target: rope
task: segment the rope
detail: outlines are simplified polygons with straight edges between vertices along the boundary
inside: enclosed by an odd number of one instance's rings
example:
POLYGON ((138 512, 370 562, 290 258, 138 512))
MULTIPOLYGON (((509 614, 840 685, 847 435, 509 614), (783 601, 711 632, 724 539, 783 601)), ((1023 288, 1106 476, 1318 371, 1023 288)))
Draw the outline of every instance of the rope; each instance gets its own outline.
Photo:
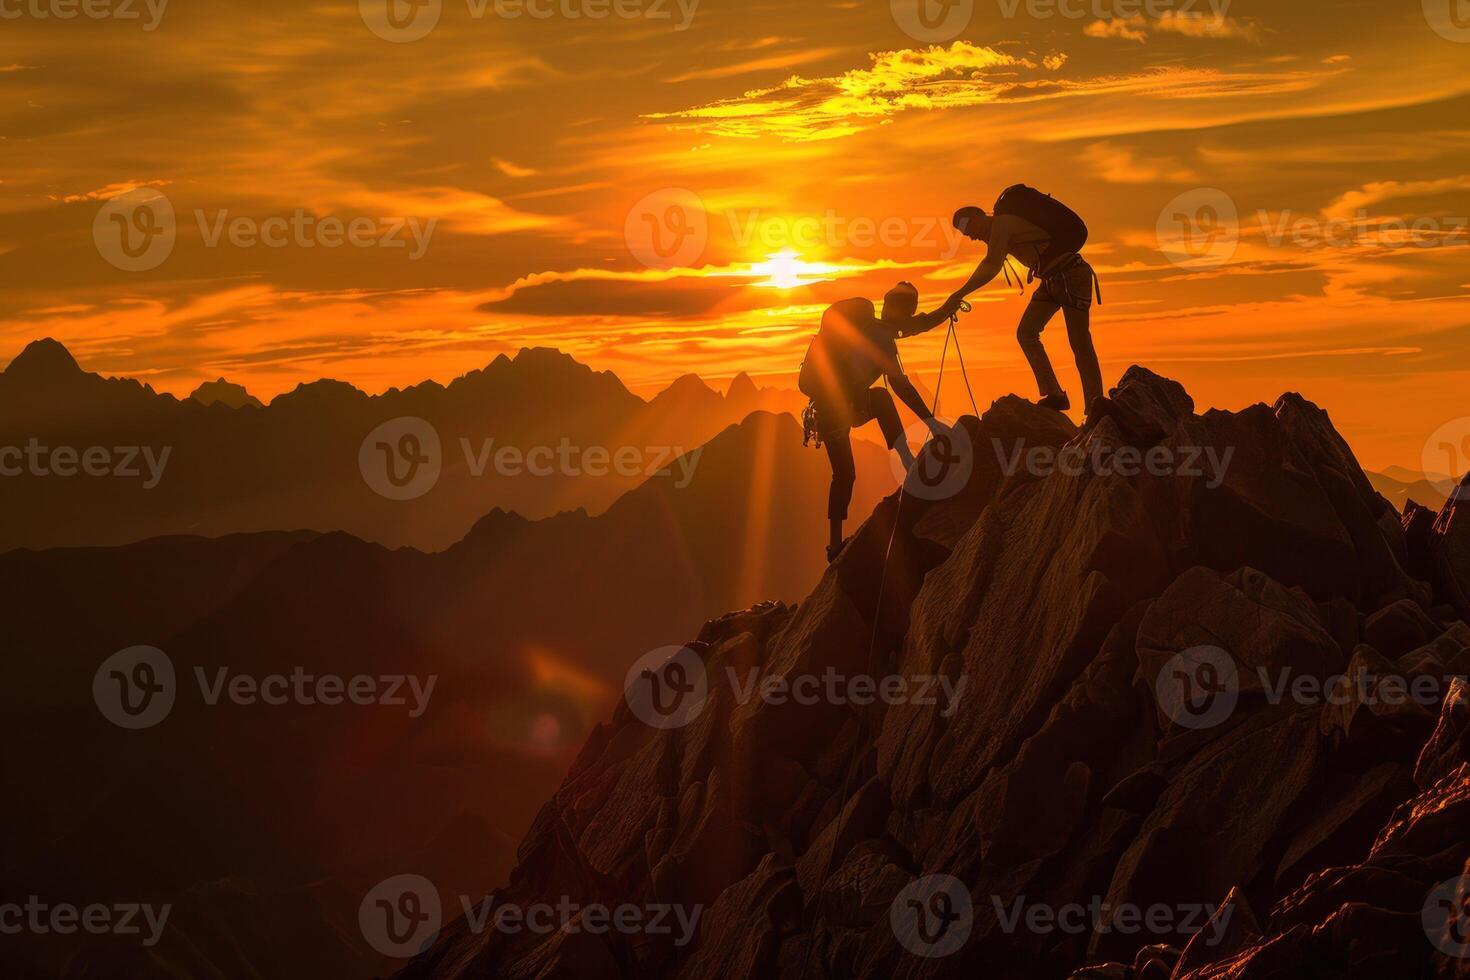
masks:
MULTIPOLYGON (((954 321, 951 323, 951 333, 954 338, 956 351, 967 393, 972 404, 972 409, 977 420, 980 418, 981 414, 968 378, 968 374, 954 321)), ((965 307, 970 306, 966 302, 965 307)))
MULTIPOLYGON (((879 587, 866 659, 865 668, 871 676, 889 563, 900 524, 907 483, 900 487, 892 526, 882 562, 879 587)), ((852 783, 862 754, 858 750, 849 764, 843 782, 837 821, 830 848, 813 895, 818 901, 832 869, 832 863, 845 826, 846 811, 852 791, 852 783)), ((952 340, 959 358, 967 392, 970 385, 960 349, 957 328, 959 312, 970 313, 973 307, 967 302, 962 302, 959 311, 951 315, 939 370, 931 416, 937 416, 940 403, 949 347, 952 340)), ((803 959, 801 976, 804 980, 815 948, 814 942, 803 959)), ((867 727, 864 713, 859 713, 859 748, 867 727)), ((972 390, 970 396, 972 407, 976 405, 972 390)))

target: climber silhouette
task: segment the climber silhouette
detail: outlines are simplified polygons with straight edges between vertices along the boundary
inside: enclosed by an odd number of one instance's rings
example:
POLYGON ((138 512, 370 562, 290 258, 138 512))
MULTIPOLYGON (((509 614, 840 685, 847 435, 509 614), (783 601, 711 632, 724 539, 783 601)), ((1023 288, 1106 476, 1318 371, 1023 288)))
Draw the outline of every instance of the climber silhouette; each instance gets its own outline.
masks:
POLYGON ((843 548, 842 529, 855 486, 856 474, 849 431, 876 419, 889 448, 897 452, 907 470, 914 462, 893 397, 885 389, 871 387, 883 376, 893 391, 937 436, 946 432, 902 370, 895 340, 924 333, 948 321, 960 304, 953 300, 931 314, 918 314, 919 291, 910 283, 902 282, 886 294, 880 319, 871 300, 856 298, 842 301, 827 309, 802 366, 799 388, 812 400, 804 417, 808 439, 826 447, 833 471, 828 512, 832 532, 827 557, 832 562, 843 548))
POLYGON ((1089 233, 1083 219, 1056 199, 1024 185, 1017 185, 1004 191, 990 214, 975 206, 961 208, 954 216, 954 226, 969 239, 988 243, 988 252, 970 279, 949 299, 953 304, 986 285, 1005 269, 1009 281, 1008 257, 1014 258, 1029 270, 1027 282, 1042 280, 1019 324, 1018 339, 1036 378, 1041 396, 1039 405, 1065 412, 1071 408, 1070 398, 1062 388, 1041 341, 1042 332, 1059 309, 1063 310, 1068 334, 1082 382, 1085 412, 1090 413, 1104 392, 1098 357, 1090 333, 1090 312, 1095 291, 1100 304, 1101 293, 1094 270, 1081 254, 1089 233))

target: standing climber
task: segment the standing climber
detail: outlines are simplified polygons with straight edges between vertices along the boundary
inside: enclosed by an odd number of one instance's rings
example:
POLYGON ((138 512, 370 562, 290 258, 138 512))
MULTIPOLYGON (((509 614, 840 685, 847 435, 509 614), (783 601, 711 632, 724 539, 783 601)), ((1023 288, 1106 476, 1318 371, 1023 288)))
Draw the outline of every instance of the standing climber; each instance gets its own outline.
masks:
POLYGON ((1099 303, 1102 295, 1093 269, 1080 253, 1088 238, 1087 226, 1075 212, 1050 196, 1025 185, 1016 185, 1003 192, 991 213, 974 206, 962 208, 954 215, 954 226, 969 239, 988 243, 988 252, 972 276, 949 300, 953 304, 986 285, 1007 268, 1007 258, 1014 258, 1029 270, 1028 281, 1041 280, 1019 324, 1018 339, 1036 378, 1041 397, 1038 404, 1064 412, 1071 408, 1070 398, 1060 384, 1041 340, 1041 333, 1060 308, 1064 313, 1068 336, 1082 382, 1085 412, 1089 413, 1104 393, 1099 361, 1090 332, 1090 313, 1095 292, 1099 303))

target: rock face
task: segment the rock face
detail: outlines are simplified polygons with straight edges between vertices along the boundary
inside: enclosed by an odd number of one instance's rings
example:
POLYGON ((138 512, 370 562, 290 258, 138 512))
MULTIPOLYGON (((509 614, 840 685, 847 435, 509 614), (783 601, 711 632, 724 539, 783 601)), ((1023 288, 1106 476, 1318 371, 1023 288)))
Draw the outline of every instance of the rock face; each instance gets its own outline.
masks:
POLYGON ((1186 977, 1464 977, 1468 969, 1430 925, 1428 907, 1443 901, 1442 932, 1459 935, 1464 890, 1433 891, 1470 868, 1470 770, 1467 689, 1445 679, 1467 665, 1465 518, 1453 505, 1415 533, 1372 488, 1324 412, 1295 394, 1236 413, 1199 413, 1179 384, 1133 367, 1085 429, 1011 397, 961 424, 973 449, 966 479, 944 496, 917 485, 881 504, 811 595, 798 606, 764 605, 710 623, 675 663, 638 675, 612 722, 598 729, 520 847, 520 864, 496 906, 671 906, 700 912, 691 937, 635 929, 506 931, 461 918, 403 970, 402 977, 1186 977), (704 677, 708 693, 672 727, 651 727, 641 686, 683 680, 704 677), (805 701, 771 694, 828 676, 844 681, 805 701))

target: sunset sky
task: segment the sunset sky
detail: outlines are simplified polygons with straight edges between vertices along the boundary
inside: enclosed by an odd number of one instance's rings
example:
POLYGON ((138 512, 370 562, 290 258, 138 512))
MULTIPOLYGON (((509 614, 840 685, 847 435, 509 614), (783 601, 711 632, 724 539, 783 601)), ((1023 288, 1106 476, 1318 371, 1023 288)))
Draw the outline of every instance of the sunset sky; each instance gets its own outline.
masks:
MULTIPOLYGON (((381 0, 128 0, 128 16, 56 18, 67 0, 0 0, 0 365, 38 336, 61 339, 89 370, 136 376, 178 395, 222 374, 265 398, 326 375, 375 391, 431 378, 444 382, 523 346, 555 346, 647 393, 689 371, 717 383, 744 369, 766 384, 790 386, 824 305, 911 278, 933 304, 965 277, 981 254, 949 231, 949 214, 1022 180, 1060 197, 1086 216, 1105 297, 1094 330, 1109 385, 1133 362, 1181 380, 1204 407, 1236 408, 1296 389, 1328 409, 1368 466, 1420 466, 1426 439, 1470 409, 1470 20, 1452 17, 1454 0, 1289 2, 1179 2, 1098 0, 985 0, 934 7, 926 23, 905 1, 543 0, 485 0, 422 0, 385 12, 381 0), (109 261, 107 201, 128 191, 164 195, 177 223, 172 250, 155 268, 129 272, 109 261), (230 234, 237 218, 299 226, 270 247, 230 234), (326 219, 360 220, 364 245, 323 246, 326 219), (1318 225, 1363 214, 1367 223, 1322 238, 1318 225)), ((1013 333, 1025 300, 997 282, 960 326, 976 397, 1036 393, 1013 333)), ((910 343, 909 368, 931 375, 944 340, 941 333, 910 343)), ((1046 337, 1066 387, 1079 390, 1060 321, 1046 337)))

